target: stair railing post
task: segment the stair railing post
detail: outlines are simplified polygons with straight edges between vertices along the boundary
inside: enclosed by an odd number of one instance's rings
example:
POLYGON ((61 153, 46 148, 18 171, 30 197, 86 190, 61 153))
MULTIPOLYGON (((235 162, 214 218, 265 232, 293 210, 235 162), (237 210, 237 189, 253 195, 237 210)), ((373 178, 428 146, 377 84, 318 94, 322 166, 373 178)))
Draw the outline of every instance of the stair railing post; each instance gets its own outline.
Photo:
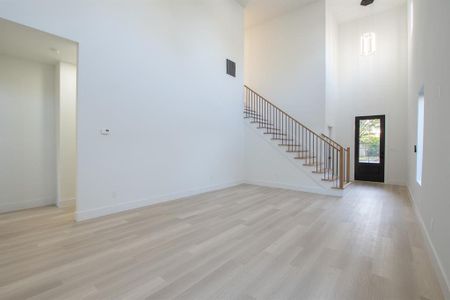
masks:
POLYGON ((347 184, 350 183, 350 164, 351 164, 350 147, 347 147, 347 167, 346 169, 347 171, 346 178, 347 176, 346 181, 347 184))
POLYGON ((344 173, 344 148, 342 147, 340 147, 339 156, 339 188, 342 189, 344 188, 344 180, 345 182, 344 173))

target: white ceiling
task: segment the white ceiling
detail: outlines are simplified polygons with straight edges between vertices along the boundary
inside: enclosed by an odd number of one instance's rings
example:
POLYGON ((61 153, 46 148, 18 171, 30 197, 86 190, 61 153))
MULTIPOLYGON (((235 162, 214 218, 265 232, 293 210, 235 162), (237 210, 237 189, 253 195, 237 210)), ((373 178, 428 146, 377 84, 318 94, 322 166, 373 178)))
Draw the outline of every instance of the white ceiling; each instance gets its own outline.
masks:
POLYGON ((8 55, 20 58, 27 59, 43 63, 52 64, 59 62, 66 62, 76 64, 77 60, 77 49, 78 47, 76 43, 47 33, 40 31, 15 23, 0 18, 0 54, 8 55))
MULTIPOLYGON (((277 17, 293 10, 298 9, 309 3, 317 1, 318 0, 237 0, 245 9, 245 27, 247 28, 264 22, 277 17)), ((335 16, 337 22, 340 23, 346 22, 366 16, 382 12, 397 6, 406 2, 406 0, 377 0, 371 5, 366 7, 360 6, 361 0, 326 0, 328 10, 335 16)))
POLYGON ((368 6, 364 7, 360 5, 361 1, 359 0, 327 0, 327 7, 328 7, 338 23, 348 22, 349 21, 367 16, 372 15, 383 12, 398 6, 402 4, 406 3, 406 0, 375 0, 373 4, 368 6))
POLYGON ((317 0, 236 0, 245 7, 245 28, 250 27, 264 22, 277 17, 286 13, 287 12, 297 9, 306 4, 316 1, 317 0))

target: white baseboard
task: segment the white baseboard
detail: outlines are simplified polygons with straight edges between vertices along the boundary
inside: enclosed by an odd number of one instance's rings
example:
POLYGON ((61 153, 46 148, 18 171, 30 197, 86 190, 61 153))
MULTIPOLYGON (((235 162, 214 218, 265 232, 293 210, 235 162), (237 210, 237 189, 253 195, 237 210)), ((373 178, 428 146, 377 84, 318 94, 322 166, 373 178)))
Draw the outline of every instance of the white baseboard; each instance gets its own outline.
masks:
POLYGON ((387 185, 400 186, 405 187, 408 185, 404 182, 402 181, 398 181, 392 180, 394 181, 386 181, 385 184, 387 185))
POLYGON ((76 212, 76 221, 82 221, 100 217, 134 209, 148 206, 164 202, 176 200, 200 194, 232 187, 245 183, 244 181, 236 181, 228 183, 215 185, 206 187, 179 192, 158 196, 152 198, 130 202, 123 203, 116 205, 103 207, 95 209, 76 212))
POLYGON ((450 282, 445 272, 440 259, 434 246, 423 219, 421 214, 412 195, 408 186, 407 188, 411 203, 412 203, 415 214, 419 222, 423 236, 424 234, 427 251, 431 259, 433 267, 436 273, 443 293, 446 300, 450 300, 450 282))
POLYGON ((344 192, 343 190, 329 188, 311 187, 306 187, 290 185, 278 182, 259 181, 251 180, 245 180, 245 183, 258 186, 262 186, 266 187, 283 189, 303 192, 331 196, 338 197, 342 197, 344 192))
POLYGON ((74 198, 70 198, 72 199, 65 199, 58 202, 57 201, 57 206, 60 208, 64 208, 77 206, 76 205, 76 199, 74 198))
POLYGON ((330 189, 329 191, 318 188, 313 188, 292 186, 279 183, 242 180, 229 183, 216 185, 175 193, 159 196, 149 199, 128 202, 116 205, 103 207, 95 209, 76 212, 76 221, 83 221, 113 214, 160 203, 170 201, 176 200, 204 193, 223 189, 243 184, 247 184, 292 190, 318 194, 340 197, 343 193, 343 191, 330 189))
POLYGON ((16 211, 21 210, 34 208, 47 206, 54 205, 56 204, 56 200, 52 198, 41 198, 43 199, 38 199, 26 201, 20 201, 3 204, 0 205, 0 213, 4 213, 16 211))

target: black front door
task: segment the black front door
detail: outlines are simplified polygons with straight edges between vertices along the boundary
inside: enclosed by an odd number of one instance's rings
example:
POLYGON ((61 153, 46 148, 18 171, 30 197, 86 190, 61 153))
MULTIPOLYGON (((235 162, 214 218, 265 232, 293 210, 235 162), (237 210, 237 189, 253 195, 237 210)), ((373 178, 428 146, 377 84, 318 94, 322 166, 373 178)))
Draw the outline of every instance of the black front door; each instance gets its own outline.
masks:
POLYGON ((385 154, 385 115, 380 115, 378 116, 370 116, 356 117, 355 129, 355 180, 379 182, 384 182, 385 154))

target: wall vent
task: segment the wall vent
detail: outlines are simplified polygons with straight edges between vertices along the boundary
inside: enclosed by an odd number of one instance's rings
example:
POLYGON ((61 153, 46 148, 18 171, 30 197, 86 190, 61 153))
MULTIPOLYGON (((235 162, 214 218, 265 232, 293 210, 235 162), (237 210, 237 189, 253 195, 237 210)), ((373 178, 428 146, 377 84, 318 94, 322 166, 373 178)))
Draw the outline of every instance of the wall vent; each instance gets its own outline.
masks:
POLYGON ((227 74, 231 76, 236 77, 236 66, 235 62, 232 61, 228 59, 227 58, 226 63, 227 74))

